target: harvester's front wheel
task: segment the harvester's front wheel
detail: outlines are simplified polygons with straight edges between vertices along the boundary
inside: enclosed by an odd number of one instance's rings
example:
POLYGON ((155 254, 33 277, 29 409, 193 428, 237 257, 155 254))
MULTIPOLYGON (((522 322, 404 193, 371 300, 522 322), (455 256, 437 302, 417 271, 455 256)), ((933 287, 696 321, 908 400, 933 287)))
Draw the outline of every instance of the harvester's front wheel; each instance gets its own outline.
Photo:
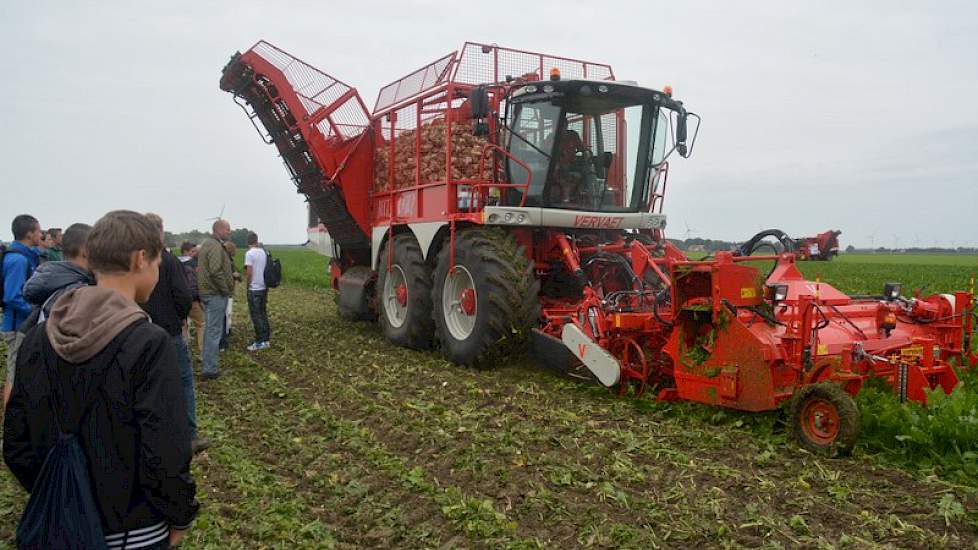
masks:
POLYGON ((381 250, 377 285, 380 314, 380 324, 385 337, 394 344, 415 349, 430 349, 433 338, 433 327, 431 311, 431 271, 425 262, 418 242, 409 234, 395 235, 381 250))
POLYGON ((828 382, 803 386, 794 395, 791 411, 792 429, 795 438, 800 446, 816 454, 832 457, 849 454, 856 442, 860 428, 860 418, 858 409, 852 397, 839 385, 828 382))
POLYGON ((539 284, 533 273, 532 264, 513 236, 499 229, 473 228, 460 231, 456 234, 454 250, 454 265, 451 265, 451 246, 448 242, 439 253, 434 276, 434 285, 431 296, 437 336, 446 357, 455 364, 487 368, 497 358, 506 356, 524 343, 538 320, 539 304, 538 300, 539 284))

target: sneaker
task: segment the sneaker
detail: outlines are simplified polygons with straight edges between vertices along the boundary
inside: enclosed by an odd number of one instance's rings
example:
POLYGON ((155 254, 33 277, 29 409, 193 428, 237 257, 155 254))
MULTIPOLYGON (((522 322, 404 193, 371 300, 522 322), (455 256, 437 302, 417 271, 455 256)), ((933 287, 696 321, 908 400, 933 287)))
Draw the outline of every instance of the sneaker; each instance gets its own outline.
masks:
POLYGON ((197 454, 210 447, 213 444, 209 438, 197 437, 192 440, 192 454, 196 455, 197 454))
POLYGON ((260 349, 265 349, 261 347, 262 343, 258 342, 253 342, 253 343, 249 345, 246 347, 247 351, 252 352, 256 351, 260 349))
POLYGON ((213 373, 207 372, 209 373, 202 373, 199 377, 203 380, 212 380, 216 379, 220 377, 220 373, 218 372, 213 373))
POLYGON ((271 345, 269 341, 265 341, 258 344, 258 349, 268 349, 272 346, 271 345))

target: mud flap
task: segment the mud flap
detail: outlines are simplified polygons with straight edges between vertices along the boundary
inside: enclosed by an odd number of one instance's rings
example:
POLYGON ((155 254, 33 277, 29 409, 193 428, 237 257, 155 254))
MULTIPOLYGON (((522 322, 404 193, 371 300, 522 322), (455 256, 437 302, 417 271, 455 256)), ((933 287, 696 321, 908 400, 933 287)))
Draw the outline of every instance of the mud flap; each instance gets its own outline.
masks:
POLYGON ((336 297, 336 302, 342 316, 347 319, 354 320, 372 320, 376 318, 376 314, 370 306, 371 295, 374 291, 373 287, 376 283, 376 273, 365 266, 356 266, 347 269, 338 279, 338 291, 336 297))
POLYGON ((621 375, 621 369, 617 359, 592 340, 575 325, 571 324, 565 324, 562 331, 562 342, 591 372, 604 386, 611 387, 618 383, 621 375))

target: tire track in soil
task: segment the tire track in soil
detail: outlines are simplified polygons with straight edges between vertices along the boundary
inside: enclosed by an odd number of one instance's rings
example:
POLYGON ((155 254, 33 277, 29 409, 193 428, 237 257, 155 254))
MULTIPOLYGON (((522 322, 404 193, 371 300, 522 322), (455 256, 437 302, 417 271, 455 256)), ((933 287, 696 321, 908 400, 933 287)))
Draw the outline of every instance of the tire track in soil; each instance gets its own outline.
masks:
MULTIPOLYGON (((430 548, 443 546, 441 538, 452 531, 452 525, 440 520, 437 508, 422 497, 401 488, 400 483, 378 471, 364 467, 361 457, 354 455, 346 443, 314 420, 317 416, 304 404, 285 397, 280 390, 263 391, 260 378, 264 373, 246 358, 232 352, 225 362, 227 376, 217 384, 206 384, 202 393, 225 421, 224 430, 236 440, 247 442, 247 453, 267 471, 275 472, 281 485, 305 504, 304 516, 318 519, 329 527, 341 548, 386 547, 430 548)), ((322 541, 312 540, 307 547, 322 547, 322 541)), ((460 540, 449 541, 457 547, 460 540)))
MULTIPOLYGON (((597 401, 602 408, 594 411, 595 393, 545 374, 547 378, 504 370, 490 373, 494 378, 487 381, 481 373, 456 369, 446 377, 444 363, 425 355, 387 346, 370 327, 340 321, 332 311, 289 310, 288 316, 275 315, 277 324, 306 335, 300 355, 286 346, 274 361, 278 370, 291 379, 294 386, 306 393, 316 393, 344 401, 344 411, 351 410, 385 440, 398 442, 398 451, 410 457, 421 451, 433 454, 423 462, 440 479, 450 479, 454 484, 495 499, 501 509, 513 509, 512 517, 530 522, 536 510, 524 510, 521 501, 513 506, 511 495, 499 490, 499 481, 490 476, 469 475, 454 468, 454 458, 474 441, 468 433, 453 434, 449 441, 453 448, 444 447, 445 441, 426 441, 423 434, 409 433, 409 428, 445 429, 439 415, 427 414, 410 405, 415 402, 433 402, 447 410, 469 406, 464 400, 482 397, 481 406, 498 411, 515 408, 535 422, 547 420, 533 401, 544 401, 549 411, 575 415, 575 410, 589 413, 589 424, 615 426, 623 416, 638 417, 638 421, 625 426, 626 433, 646 430, 691 431, 684 436, 673 438, 684 448, 706 453, 705 464, 687 475, 691 491, 695 509, 710 512, 714 525, 703 526, 703 517, 689 517, 689 535, 695 540, 715 540, 716 533, 712 528, 757 523, 756 517, 780 517, 784 514, 783 503, 787 496, 807 503, 812 497, 812 484, 783 488, 752 491, 752 478, 758 477, 758 473, 743 474, 753 468, 753 457, 763 451, 745 430, 719 438, 677 418, 668 418, 654 410, 635 414, 634 407, 615 400, 610 403, 597 401), (537 385, 545 388, 530 400, 506 403, 506 390, 512 395, 513 385, 537 385), (393 374, 376 364, 366 369, 364 363, 386 360, 408 364, 413 361, 427 364, 421 369, 406 369, 393 374), (339 363, 359 366, 358 371, 368 370, 374 381, 365 382, 354 376, 342 377, 334 371, 339 363), (447 377, 456 386, 459 379, 469 379, 471 392, 460 401, 455 389, 431 392, 445 381, 447 377), (355 350, 349 353, 336 353, 320 346, 338 338, 353 343, 355 350), (720 487, 723 499, 700 497, 700 487, 720 487), (382 418, 405 416, 415 420, 410 427, 386 422, 382 418), (342 386, 322 384, 321 376, 331 374, 342 381, 342 386), (561 397, 558 403, 552 401, 546 386, 555 386, 561 397), (717 469, 710 466, 711 461, 725 467, 717 469), (706 445, 713 438, 721 444, 706 445), (727 491, 741 493, 728 497, 727 491), (759 509, 752 510, 744 504, 750 504, 759 509)), ((852 490, 852 494, 864 498, 849 505, 840 523, 838 502, 816 507, 834 512, 807 516, 813 530, 833 539, 861 531, 876 518, 866 518, 862 510, 872 510, 880 505, 872 500, 873 491, 852 490)), ((593 495, 577 493, 556 487, 538 475, 522 476, 522 485, 555 490, 563 503, 572 505, 564 514, 569 518, 595 516, 634 523, 640 514, 595 500, 593 495)), ((858 489, 881 483, 901 492, 913 502, 915 494, 935 494, 934 484, 921 484, 902 474, 898 486, 890 482, 889 476, 878 476, 875 468, 857 461, 847 461, 843 479, 858 489)), ((600 467, 603 458, 624 451, 603 433, 596 437, 588 431, 581 433, 547 433, 532 443, 545 443, 551 452, 562 450, 546 440, 550 438, 571 438, 581 448, 589 449, 580 466, 587 471, 600 467)), ((808 456, 794 449, 775 449, 773 462, 783 471, 778 477, 797 479, 804 477, 808 456)), ((897 515, 902 522, 925 524, 917 530, 931 540, 944 535, 943 519, 918 514, 897 515)), ((635 502, 676 508, 655 489, 626 484, 623 489, 635 502)), ((656 479, 663 469, 644 453, 631 452, 627 456, 645 470, 645 479, 656 479)), ((482 470, 494 469, 492 473, 520 469, 488 455, 482 463, 482 470)), ((543 536, 544 540, 573 543, 569 532, 531 531, 535 535, 556 535, 560 538, 543 536)), ((325 301, 326 293, 291 290, 290 294, 306 294, 303 301, 325 301)), ((756 536, 746 531, 742 540, 735 533, 728 535, 744 544, 756 542, 756 536)), ((676 481, 666 472, 654 485, 666 488, 676 481)), ((973 541, 975 532, 965 529, 949 535, 973 541)), ((779 525, 767 526, 766 536, 778 536, 779 525)), ((788 532, 780 537, 786 543, 797 542, 797 538, 788 532)), ((506 433, 514 429, 512 423, 493 427, 506 433)), ((667 439, 665 450, 675 452, 678 446, 667 439)), ((532 490, 519 495, 526 502, 534 497, 532 490)), ((917 510, 928 509, 922 502, 915 502, 917 510)), ((900 536, 908 535, 905 529, 897 528, 900 536)), ((923 539, 914 536, 916 544, 924 544, 923 539)), ((883 517, 888 518, 892 511, 887 509, 883 517)), ((939 486, 936 491, 946 491, 946 487, 939 486)), ((715 432, 724 428, 710 426, 715 432)), ((667 515, 675 521, 675 515, 671 512, 667 515)), ((315 310, 323 307, 313 302, 315 310)))

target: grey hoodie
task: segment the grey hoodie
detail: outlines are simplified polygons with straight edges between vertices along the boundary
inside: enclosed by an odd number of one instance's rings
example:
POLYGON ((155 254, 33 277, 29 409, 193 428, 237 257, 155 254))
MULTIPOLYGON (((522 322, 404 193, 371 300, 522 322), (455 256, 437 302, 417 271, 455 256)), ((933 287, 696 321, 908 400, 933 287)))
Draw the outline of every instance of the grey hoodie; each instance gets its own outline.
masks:
POLYGON ((115 291, 95 286, 86 286, 69 290, 56 300, 47 321, 46 333, 53 349, 59 356, 71 363, 82 363, 92 358, 106 347, 117 335, 134 322, 150 317, 134 302, 127 299, 115 291))

